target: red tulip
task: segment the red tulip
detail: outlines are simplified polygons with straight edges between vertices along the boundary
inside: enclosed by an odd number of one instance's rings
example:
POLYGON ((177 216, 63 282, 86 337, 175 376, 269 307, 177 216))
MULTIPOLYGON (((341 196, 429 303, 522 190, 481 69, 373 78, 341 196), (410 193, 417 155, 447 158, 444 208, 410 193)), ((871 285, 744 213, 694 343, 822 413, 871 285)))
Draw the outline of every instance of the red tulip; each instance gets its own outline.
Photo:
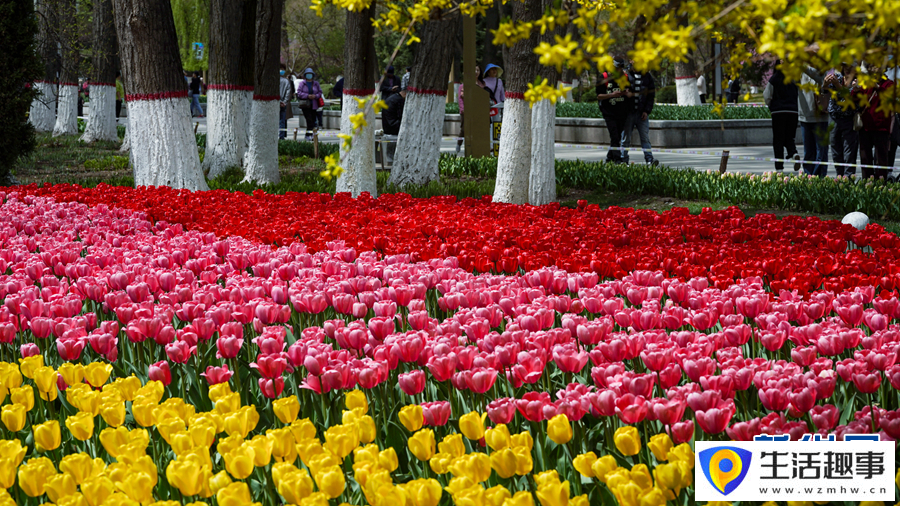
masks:
POLYGON ((767 409, 773 411, 783 411, 787 409, 790 401, 785 391, 779 388, 763 388, 758 391, 759 398, 763 406, 767 409))
POLYGON ((164 386, 168 386, 172 382, 171 374, 168 362, 164 361, 159 361, 149 366, 148 378, 152 381, 160 381, 164 386))
POLYGON ((403 392, 410 396, 419 394, 424 390, 426 381, 425 374, 422 370, 415 370, 407 373, 400 374, 398 378, 398 384, 403 392))
POLYGON ((263 377, 271 379, 281 377, 287 368, 286 354, 273 354, 269 355, 259 355, 256 360, 256 362, 251 363, 250 366, 258 370, 263 377))
POLYGON ((284 390, 284 380, 281 376, 277 378, 258 378, 258 384, 260 389, 264 396, 271 399, 278 398, 284 390))
POLYGON ((687 443, 693 438, 695 430, 694 429, 694 422, 691 420, 687 420, 677 423, 668 428, 674 443, 677 444, 687 443))
POLYGON ((40 349, 37 344, 33 343, 23 343, 20 347, 20 353, 22 358, 26 358, 37 355, 41 354, 40 349))
POLYGON ((752 441, 756 435, 761 434, 760 427, 760 422, 759 418, 755 418, 746 422, 738 422, 734 424, 726 429, 727 434, 733 441, 752 441))
POLYGON ((243 344, 243 339, 235 336, 221 336, 216 340, 217 354, 217 358, 223 358, 228 359, 237 357, 243 344))
POLYGON ((422 403, 424 420, 425 419, 425 426, 445 426, 451 415, 451 407, 449 402, 445 401, 422 403))
POLYGON ((821 431, 828 431, 834 428, 838 424, 840 413, 834 405, 827 404, 813 407, 810 412, 811 419, 816 428, 821 431))
POLYGON ((798 389, 788 395, 791 406, 799 412, 803 414, 809 412, 813 407, 816 401, 816 395, 815 390, 808 388, 804 388, 798 389))
POLYGON ((645 419, 649 410, 649 405, 645 398, 629 394, 625 394, 616 398, 616 405, 615 412, 621 421, 627 424, 632 425, 637 423, 645 419))
POLYGON ((695 413, 696 420, 702 431, 708 434, 718 434, 725 430, 734 414, 736 408, 732 405, 729 407, 721 408, 715 408, 705 411, 700 411, 695 413))
POLYGON ((882 381, 881 374, 876 371, 869 373, 856 373, 852 375, 852 381, 860 393, 871 394, 876 392, 880 386, 882 381))
MULTIPOLYGON (((483 394, 493 386, 497 376, 497 371, 492 369, 476 368, 466 372, 465 376, 467 387, 475 393, 483 394)), ((422 380, 424 383, 424 372, 422 375, 422 380)))
POLYGON ((80 338, 71 338, 67 339, 63 338, 56 339, 57 350, 61 358, 66 361, 74 361, 79 360, 83 349, 86 343, 80 338))
POLYGON ((681 400, 661 399, 654 399, 652 409, 655 417, 664 425, 674 425, 682 420, 687 404, 681 400))
POLYGON ((166 345, 165 349, 168 359, 173 362, 184 364, 192 355, 196 353, 196 348, 183 341, 176 341, 166 345))
POLYGON ((233 375, 233 371, 230 371, 227 364, 219 367, 207 366, 206 371, 199 375, 205 378, 210 386, 221 383, 228 382, 233 375))
POLYGON ((509 398, 500 398, 490 402, 487 407, 487 413, 492 422, 496 424, 509 424, 513 419, 516 412, 516 400, 509 398))

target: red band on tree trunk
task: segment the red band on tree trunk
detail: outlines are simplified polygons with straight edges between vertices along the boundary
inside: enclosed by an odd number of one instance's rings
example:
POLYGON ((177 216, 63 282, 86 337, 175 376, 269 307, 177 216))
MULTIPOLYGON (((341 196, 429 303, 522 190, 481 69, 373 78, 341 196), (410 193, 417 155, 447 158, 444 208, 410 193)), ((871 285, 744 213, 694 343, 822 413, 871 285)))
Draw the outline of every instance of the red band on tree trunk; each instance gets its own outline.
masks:
POLYGON ((77 88, 78 84, 77 83, 67 82, 62 82, 58 84, 60 85, 58 86, 76 86, 77 88))
POLYGON ((697 78, 699 76, 695 76, 691 75, 693 76, 676 76, 675 78, 676 80, 691 79, 697 78))
POLYGON ((254 101, 280 101, 281 96, 277 95, 272 96, 260 95, 254 95, 253 98, 254 101))
POLYGON ((506 92, 504 96, 508 99, 520 99, 524 100, 524 93, 518 92, 506 92))
POLYGON ((407 87, 408 91, 418 94, 425 95, 431 95, 446 96, 448 90, 438 90, 420 89, 411 87, 407 87))
POLYGON ((207 86, 207 89, 229 91, 254 91, 254 86, 227 84, 211 84, 207 86))
POLYGON ((46 80, 38 80, 34 82, 37 83, 54 84, 55 84, 55 82, 46 80))
POLYGON ((115 87, 115 84, 113 83, 92 82, 91 82, 87 84, 89 85, 87 86, 106 86, 115 87))
POLYGON ((375 89, 344 89, 343 92, 344 95, 353 96, 366 96, 371 95, 375 93, 375 89))
POLYGON ((125 98, 127 102, 140 101, 163 100, 177 98, 185 98, 189 95, 187 89, 182 91, 175 91, 144 94, 127 94, 125 98))

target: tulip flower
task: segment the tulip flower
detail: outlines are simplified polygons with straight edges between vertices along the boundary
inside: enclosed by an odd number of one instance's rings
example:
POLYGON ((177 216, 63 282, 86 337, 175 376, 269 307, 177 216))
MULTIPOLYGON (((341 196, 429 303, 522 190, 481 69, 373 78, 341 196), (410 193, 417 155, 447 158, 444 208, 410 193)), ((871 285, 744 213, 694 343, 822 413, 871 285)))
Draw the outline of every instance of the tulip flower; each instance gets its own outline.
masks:
POLYGON ((363 414, 368 412, 368 404, 365 393, 359 390, 350 390, 345 395, 345 405, 348 410, 360 410, 363 414))
POLYGON ((61 434, 59 422, 55 420, 51 420, 41 424, 32 426, 33 438, 38 451, 47 451, 54 450, 60 446, 61 442, 61 434))
POLYGON ((485 436, 484 421, 486 417, 486 414, 480 415, 476 412, 472 411, 460 417, 459 424, 460 430, 464 436, 471 440, 478 440, 485 436))
POLYGON ((168 363, 165 361, 159 361, 149 366, 148 376, 150 380, 161 382, 164 386, 168 386, 172 380, 171 374, 168 363))
POLYGON ((583 477, 592 478, 595 476, 592 467, 597 460, 597 456, 593 451, 576 456, 573 460, 573 466, 583 477))
POLYGON ((553 417, 548 423, 547 430, 548 436, 555 444, 566 444, 572 439, 573 433, 571 425, 568 418, 564 413, 553 417))
POLYGON ((416 432, 424 425, 424 417, 422 407, 418 405, 407 405, 400 409, 398 417, 404 427, 411 432, 416 432))
POLYGON ((666 461, 668 452, 674 447, 673 443, 670 437, 664 433, 653 435, 647 445, 659 462, 666 461))
POLYGON ((300 409, 299 401, 296 396, 291 396, 276 400, 272 403, 274 415, 284 424, 289 424, 296 420, 300 409))
POLYGON ((516 474, 516 455, 511 449, 507 448, 494 452, 490 456, 491 466, 496 473, 503 479, 508 479, 516 474))
POLYGON ((10 399, 13 404, 18 404, 23 406, 27 412, 32 410, 35 402, 33 388, 29 385, 23 385, 22 387, 10 389, 10 399))
POLYGON ((116 488, 114 483, 107 476, 96 476, 81 484, 80 490, 85 499, 90 506, 95 506, 104 504, 109 497, 115 492, 116 488))
POLYGON ((21 431, 25 424, 27 411, 23 405, 19 404, 13 404, 11 405, 4 405, 0 411, 0 419, 8 430, 15 432, 21 431))
POLYGON ((30 497, 38 497, 44 494, 47 481, 51 477, 57 473, 52 462, 45 457, 32 459, 18 468, 18 483, 23 492, 30 497))
POLYGON ((498 451, 511 446, 511 437, 508 428, 505 424, 501 424, 489 429, 485 432, 484 437, 487 445, 493 450, 498 451))
POLYGON ((84 368, 84 377, 91 386, 98 388, 104 385, 107 381, 113 369, 112 365, 99 362, 92 362, 84 368))
POLYGON ((641 450, 641 443, 640 436, 636 427, 632 426, 625 426, 616 430, 614 434, 614 443, 616 447, 623 455, 630 456, 636 455, 641 450))
POLYGON ((332 466, 318 472, 315 477, 316 484, 319 491, 324 493, 329 499, 333 499, 341 495, 345 487, 345 480, 343 471, 337 466, 332 466))
POLYGON ((436 444, 433 432, 431 429, 421 429, 408 439, 408 448, 413 455, 420 461, 428 461, 434 455, 436 444))
POLYGON ((282 476, 277 488, 279 493, 283 496, 286 502, 296 504, 300 504, 302 500, 312 494, 313 488, 313 481, 306 470, 301 470, 294 471, 282 476))
POLYGON ((411 396, 419 394, 424 390, 426 380, 424 371, 419 370, 415 370, 407 373, 400 374, 398 378, 398 384, 403 392, 411 396))
POLYGON ((249 487, 245 482, 235 482, 220 488, 216 494, 216 502, 221 506, 237 506, 251 504, 253 503, 249 487))

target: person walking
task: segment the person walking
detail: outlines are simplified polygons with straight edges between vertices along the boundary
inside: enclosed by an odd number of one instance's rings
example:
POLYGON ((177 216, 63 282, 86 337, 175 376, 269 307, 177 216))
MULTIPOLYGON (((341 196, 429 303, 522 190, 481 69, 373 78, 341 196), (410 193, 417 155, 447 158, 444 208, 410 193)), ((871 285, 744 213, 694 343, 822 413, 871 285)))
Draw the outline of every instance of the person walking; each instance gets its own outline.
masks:
POLYGON ((631 144, 633 129, 637 128, 642 146, 645 162, 650 165, 658 165, 658 161, 654 159, 649 136, 649 117, 654 106, 656 89, 655 82, 650 72, 641 72, 634 70, 633 61, 629 61, 627 73, 629 85, 626 91, 626 97, 632 98, 633 108, 627 113, 622 134, 622 143, 621 150, 624 163, 629 163, 629 151, 631 144))
POLYGON ((827 176, 829 143, 828 136, 828 105, 829 93, 822 88, 824 81, 823 75, 816 69, 809 67, 801 77, 801 84, 798 97, 798 117, 802 134, 804 150, 804 160, 803 169, 808 174, 823 177, 827 176))
POLYGON ((316 112, 320 106, 320 100, 322 97, 322 91, 319 83, 315 79, 315 74, 311 68, 306 68, 303 76, 304 80, 299 84, 296 95, 300 102, 300 106, 306 122, 306 129, 305 140, 310 141, 313 137, 313 131, 317 130, 316 125, 316 112))
POLYGON ((868 66, 864 71, 877 77, 876 83, 873 87, 867 88, 858 87, 853 90, 854 103, 866 103, 859 111, 862 122, 862 128, 859 132, 859 156, 862 176, 865 180, 874 176, 877 179, 885 179, 889 171, 885 169, 873 169, 871 165, 889 167, 888 158, 890 143, 890 130, 893 117, 888 112, 878 110, 883 97, 890 97, 893 91, 894 82, 886 77, 880 68, 875 66, 868 66))
MULTIPOLYGON (((388 135, 397 136, 401 126, 406 97, 408 93, 406 89, 402 89, 395 93, 389 96, 386 102, 387 107, 382 114, 382 126, 384 135, 388 135)), ((384 150, 385 162, 392 163, 393 157, 396 147, 396 141, 386 141, 384 150)))
POLYGON ((829 142, 833 161, 838 176, 850 176, 855 175, 856 169, 853 165, 844 165, 857 163, 858 143, 858 133, 854 128, 854 120, 855 110, 850 107, 845 107, 840 104, 849 99, 850 91, 855 82, 852 66, 842 63, 840 72, 831 73, 824 78, 825 88, 830 96, 828 106, 830 135, 829 142))
MULTIPOLYGON (((786 83, 784 75, 780 69, 776 69, 766 86, 763 95, 765 101, 769 108, 772 120, 774 156, 778 161, 774 162, 777 171, 783 171, 785 148, 787 152, 787 158, 795 160, 794 171, 800 170, 800 160, 795 141, 798 118, 798 111, 799 89, 795 83, 786 83)), ((780 65, 780 59, 775 65, 780 65)))
POLYGON ((491 101, 491 105, 493 105, 505 102, 505 91, 504 84, 501 78, 503 70, 498 66, 494 64, 489 64, 485 67, 484 76, 481 80, 484 84, 483 88, 489 93, 491 101))
POLYGON ((399 91, 400 89, 400 81, 394 74, 395 68, 391 65, 387 67, 380 89, 382 100, 386 100, 390 95, 399 91))
POLYGON ((728 82, 728 101, 736 105, 738 102, 742 84, 740 77, 736 77, 728 82))
POLYGON ((705 76, 701 73, 698 77, 697 81, 697 85, 700 99, 700 102, 704 104, 706 103, 706 83, 705 76))
POLYGON ((633 108, 632 100, 626 96, 626 91, 621 88, 617 80, 624 70, 625 62, 623 58, 618 56, 613 59, 615 72, 611 73, 607 71, 603 71, 596 87, 596 91, 599 107, 607 128, 610 138, 610 146, 607 156, 607 161, 618 163, 623 162, 621 151, 622 137, 626 119, 633 108))
POLYGON ((117 70, 115 79, 116 95, 115 106, 116 118, 120 117, 123 102, 125 97, 124 88, 121 72, 117 70))
POLYGON ((291 101, 294 95, 292 83, 286 75, 286 65, 282 63, 279 70, 280 78, 279 86, 280 114, 279 139, 286 139, 287 135, 287 123, 288 119, 292 118, 292 110, 291 101))
POLYGON ((198 72, 194 72, 190 84, 191 100, 192 98, 191 107, 192 115, 194 115, 194 111, 196 111, 196 117, 200 118, 204 117, 204 112, 200 103, 201 87, 202 83, 198 72))

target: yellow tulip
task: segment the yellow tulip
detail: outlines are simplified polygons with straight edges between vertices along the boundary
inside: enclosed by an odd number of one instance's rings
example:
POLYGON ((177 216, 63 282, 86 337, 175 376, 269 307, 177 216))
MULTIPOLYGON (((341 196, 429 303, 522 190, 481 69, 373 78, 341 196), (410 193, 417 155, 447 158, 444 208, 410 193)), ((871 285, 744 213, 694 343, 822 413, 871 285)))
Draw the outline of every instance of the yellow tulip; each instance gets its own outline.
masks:
POLYGON ((259 420, 259 414, 254 406, 244 406, 237 411, 228 415, 225 419, 225 430, 230 435, 238 434, 245 439, 249 432, 255 428, 259 420))
POLYGON ((473 411, 466 414, 459 418, 459 424, 460 430, 469 440, 478 440, 484 437, 484 421, 487 415, 485 414, 481 415, 477 412, 473 411))
POLYGON ((215 422, 204 418, 199 421, 193 423, 189 426, 188 431, 195 446, 202 446, 209 449, 215 441, 217 430, 215 422))
POLYGON ((643 493, 642 489, 633 481, 629 481, 615 488, 613 492, 620 506, 639 506, 640 497, 643 493))
POLYGON ((516 455, 510 448, 505 448, 490 454, 491 466, 501 478, 508 479, 516 474, 516 455))
POLYGON ((203 487, 204 478, 203 468, 198 464, 191 460, 177 459, 170 461, 166 469, 166 475, 168 483, 172 486, 178 489, 181 494, 185 496, 191 496, 198 495, 203 487))
POLYGON ((613 456, 609 455, 604 455, 592 463, 591 468, 594 477, 604 483, 607 482, 606 478, 607 474, 618 468, 618 465, 613 456))
POLYGON ((22 430, 26 421, 26 411, 25 406, 18 404, 12 404, 10 405, 4 405, 0 411, 0 419, 9 431, 16 432, 22 430))
POLYGON ((57 474, 53 463, 45 457, 35 458, 30 460, 18 468, 18 479, 19 487, 30 497, 37 497, 41 495, 45 492, 45 486, 48 479, 57 474))
POLYGON ((230 451, 222 456, 225 461, 225 467, 229 474, 234 478, 240 480, 247 478, 253 472, 254 466, 254 451, 251 446, 243 445, 230 451))
POLYGON ((500 484, 484 491, 484 496, 486 504, 490 506, 503 506, 504 502, 512 497, 512 495, 508 489, 500 484))
POLYGON ((46 394, 53 390, 57 390, 57 380, 58 374, 51 366, 44 366, 35 370, 34 376, 34 380, 39 392, 46 394))
POLYGON ((318 439, 309 439, 301 442, 296 445, 297 452, 302 462, 308 466, 311 458, 326 451, 318 439))
POLYGON ((10 399, 13 404, 19 404, 25 407, 25 411, 29 411, 33 409, 35 402, 33 388, 29 385, 20 386, 22 387, 10 389, 10 399))
POLYGON ((345 405, 347 409, 353 411, 360 410, 364 415, 368 410, 368 402, 365 393, 359 390, 353 390, 345 393, 345 405))
POLYGON ((431 468, 435 473, 440 475, 448 473, 451 462, 456 458, 446 453, 437 453, 428 461, 431 468))
POLYGON ((377 436, 377 428, 372 417, 368 415, 361 416, 357 422, 358 436, 361 443, 366 444, 373 442, 377 436))
POLYGON ((511 446, 511 436, 508 427, 504 424, 500 424, 495 427, 488 429, 485 433, 485 441, 488 447, 495 451, 511 446))
POLYGON ((652 451, 658 462, 666 461, 668 453, 673 447, 673 443, 668 434, 661 433, 651 437, 647 447, 652 451))
POLYGON ((339 457, 343 458, 350 454, 360 443, 358 430, 355 426, 342 424, 329 427, 324 434, 326 440, 324 447, 339 457))
POLYGON ((244 443, 252 448, 254 453, 254 465, 257 467, 263 467, 269 464, 271 461, 272 448, 273 444, 269 438, 263 435, 257 435, 250 440, 244 443))
POLYGON ((117 378, 114 382, 114 386, 121 394, 126 402, 131 402, 135 400, 137 392, 142 386, 140 379, 133 375, 126 378, 117 378))
POLYGON ((21 442, 17 439, 13 440, 0 440, 0 458, 7 458, 14 462, 17 467, 20 464, 24 458, 28 448, 22 446, 21 442))
POLYGON ((336 466, 332 466, 321 470, 316 474, 315 479, 318 490, 326 495, 329 499, 333 499, 341 495, 345 487, 345 479, 344 474, 340 467, 336 466))
POLYGON ((73 477, 69 474, 62 473, 64 474, 57 474, 49 478, 45 485, 45 492, 51 501, 55 503, 59 501, 60 498, 77 493, 77 486, 73 477))
POLYGON ((105 422, 112 427, 118 427, 124 423, 126 416, 126 410, 124 402, 112 402, 101 405, 100 414, 105 422))
POLYGON ((586 478, 594 478, 594 473, 591 466, 598 460, 594 452, 589 452, 584 454, 579 455, 573 459, 573 468, 586 478))
POLYGON ((316 429, 314 424, 307 418, 307 419, 296 420, 290 424, 290 429, 296 442, 299 443, 306 440, 316 438, 316 429))
POLYGON ((157 406, 156 402, 148 398, 144 399, 136 398, 131 407, 132 414, 136 423, 143 427, 148 427, 153 426, 155 422, 153 414, 154 410, 157 406))
POLYGON ((565 506, 568 504, 570 491, 569 488, 569 482, 567 481, 560 483, 550 483, 538 488, 536 494, 542 506, 565 506))
POLYGON ((209 488, 212 494, 217 494, 221 490, 233 482, 226 471, 221 471, 214 475, 209 478, 209 488))
POLYGON ((278 462, 273 465, 271 471, 272 477, 272 481, 275 486, 276 490, 279 487, 282 477, 291 472, 298 470, 296 466, 291 463, 287 462, 278 462))
POLYGON ((653 480, 646 464, 638 464, 633 466, 630 472, 631 479, 643 490, 647 490, 653 487, 653 480))
POLYGON ((465 455, 466 451, 465 443, 464 443, 462 434, 451 434, 444 437, 444 439, 438 444, 438 452, 448 454, 455 458, 465 455))
POLYGON ((82 383, 84 379, 84 368, 82 364, 75 364, 67 362, 59 366, 58 373, 63 379, 67 385, 71 386, 82 383))
POLYGON ((217 447, 217 451, 220 455, 224 455, 239 447, 243 444, 244 440, 240 435, 236 435, 218 439, 217 447))
POLYGON ((289 428, 285 427, 280 429, 273 429, 266 432, 266 437, 270 438, 272 445, 272 455, 278 462, 288 462, 293 463, 297 457, 297 452, 295 442, 289 428))
POLYGON ((298 399, 296 396, 290 396, 272 401, 273 412, 280 421, 285 424, 289 424, 296 420, 299 413, 300 407, 298 399))
POLYGON ((101 506, 106 500, 115 490, 115 485, 107 476, 97 476, 81 484, 80 489, 85 499, 90 506, 101 506))
POLYGON ((534 443, 533 438, 529 432, 521 432, 523 433, 516 434, 511 437, 510 443, 512 447, 525 447, 529 451, 533 450, 534 443))
POLYGON ((532 472, 533 466, 533 459, 530 451, 525 447, 513 447, 511 449, 515 455, 516 459, 516 474, 520 476, 526 475, 532 472))
POLYGON ((605 475, 605 482, 609 490, 614 490, 620 486, 631 482, 630 473, 627 469, 619 467, 605 475))
POLYGON ((285 504, 300 504, 302 500, 312 494, 313 488, 313 482, 306 470, 301 469, 283 475, 277 488, 278 492, 285 500, 285 504))
POLYGON ((534 506, 533 496, 530 492, 524 491, 520 491, 515 493, 511 498, 504 501, 503 506, 534 506))
POLYGON ((32 426, 33 436, 37 451, 46 451, 53 450, 59 447, 61 443, 61 432, 58 420, 51 420, 41 424, 32 426))
POLYGON ((645 491, 640 497, 640 506, 665 506, 667 502, 666 496, 663 490, 654 487, 645 491))
POLYGON ((569 506, 590 506, 588 495, 587 494, 583 494, 569 499, 569 506))
POLYGON ((558 414, 551 419, 548 423, 547 431, 549 437, 554 443, 562 445, 570 441, 573 435, 572 428, 568 418, 565 414, 558 414))
POLYGON ((448 485, 445 489, 455 500, 456 495, 462 491, 471 487, 481 487, 466 476, 459 476, 451 479, 448 485))
POLYGON ((7 489, 11 487, 15 484, 16 475, 19 463, 15 458, 5 457, 0 457, 0 489, 7 489))
POLYGON ((404 427, 411 432, 416 432, 423 426, 424 422, 423 408, 419 405, 409 405, 402 407, 399 413, 399 419, 404 427))
POLYGON ((380 452, 379 453, 377 459, 378 465, 387 471, 392 472, 398 468, 399 464, 398 457, 394 448, 389 446, 388 448, 380 452))
POLYGON ((169 444, 176 457, 180 457, 188 453, 196 447, 190 435, 187 431, 180 431, 169 435, 169 444))
POLYGON ((253 503, 251 496, 249 486, 243 482, 234 482, 219 490, 216 494, 217 502, 219 506, 245 506, 253 503))
POLYGON ((443 490, 439 482, 434 479, 419 479, 408 482, 404 487, 412 506, 437 506, 441 499, 443 490))
POLYGON ((561 483, 558 472, 554 469, 546 471, 542 472, 534 476, 535 482, 538 488, 550 484, 557 484, 561 483))
POLYGON ((143 398, 151 400, 156 404, 160 402, 165 392, 165 387, 160 381, 152 380, 146 383, 135 391, 135 399, 143 398))
POLYGON ((641 450, 641 442, 639 433, 636 427, 632 426, 618 428, 614 434, 614 443, 616 447, 623 455, 630 456, 636 455, 641 450))
POLYGON ((681 475, 677 464, 667 463, 669 464, 659 464, 654 468, 653 473, 655 480, 656 486, 665 489, 674 491, 675 495, 679 494, 681 489, 681 475))
MULTIPOLYGON (((19 361, 21 373, 25 378, 32 379, 35 371, 39 368, 44 366, 43 357, 40 353, 26 358, 20 358, 19 361)), ((12 389, 14 387, 10 386, 8 388, 12 389)))
POLYGON ((435 453, 435 448, 436 444, 433 431, 430 429, 424 429, 417 432, 408 439, 408 447, 411 453, 418 459, 422 461, 428 461, 435 453))
POLYGON ((479 506, 486 505, 485 492, 484 488, 480 485, 476 485, 460 490, 453 498, 454 504, 458 506, 479 506))
MULTIPOLYGON (((215 408, 216 412, 223 415, 227 415, 238 411, 241 407, 240 394, 238 393, 229 392, 218 398, 215 402, 215 408)), ((223 383, 215 386, 222 385, 226 385, 223 383)))
POLYGON ((229 395, 234 393, 230 386, 229 382, 223 382, 209 387, 209 397, 212 402, 218 403, 220 399, 224 396, 229 395))
POLYGON ((668 452, 667 457, 668 461, 681 461, 687 463, 690 469, 693 469, 694 465, 694 453, 690 446, 686 443, 682 443, 668 452))
POLYGON ((469 468, 470 476, 475 481, 480 483, 487 481, 490 477, 492 470, 490 457, 484 453, 476 452, 469 455, 469 468))
POLYGON ((342 462, 338 457, 326 450, 325 451, 311 457, 308 464, 311 474, 315 475, 317 473, 321 470, 335 465, 339 466, 342 462))
MULTIPOLYGON (((2 373, 2 381, 3 385, 7 390, 21 386, 23 379, 19 367, 14 364, 7 363, 3 363, 2 369, 0 369, 0 373, 2 373)), ((36 356, 41 358, 41 367, 43 364, 41 354, 36 356)))
POLYGON ((108 380, 113 369, 111 364, 102 362, 92 362, 84 368, 84 376, 88 383, 95 388, 102 387, 108 380))
POLYGON ((77 484, 79 485, 88 479, 92 471, 93 465, 92 459, 88 454, 81 452, 81 453, 66 455, 60 460, 59 467, 61 472, 71 475, 77 484))
POLYGON ((186 426, 183 420, 177 417, 165 417, 157 419, 156 428, 159 433, 167 443, 171 444, 172 436, 173 434, 185 431, 186 426))

